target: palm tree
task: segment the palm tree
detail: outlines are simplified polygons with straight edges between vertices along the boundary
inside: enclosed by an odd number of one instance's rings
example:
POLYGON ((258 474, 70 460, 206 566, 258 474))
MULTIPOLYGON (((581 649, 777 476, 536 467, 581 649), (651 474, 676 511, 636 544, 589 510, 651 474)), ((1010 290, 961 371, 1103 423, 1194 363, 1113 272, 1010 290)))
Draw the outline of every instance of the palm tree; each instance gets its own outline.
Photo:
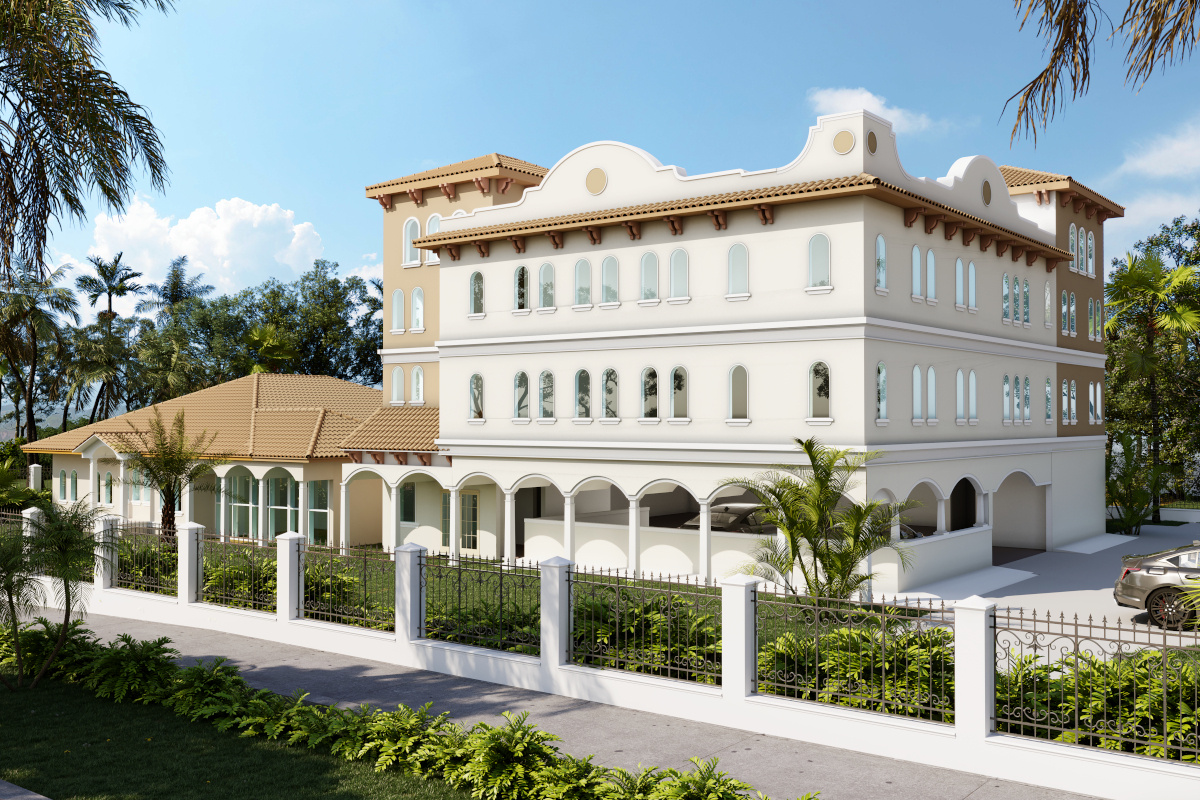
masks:
MULTIPOLYGON (((7 631, 13 646, 16 671, 16 688, 22 687, 25 671, 19 633, 22 619, 32 616, 42 605, 44 599, 42 585, 31 562, 21 524, 0 524, 0 623, 7 631)), ((1 674, 0 679, 11 690, 15 687, 1 674)))
POLYGON ((129 295, 140 295, 146 290, 134 281, 143 275, 120 263, 124 253, 119 251, 112 260, 106 262, 100 256, 93 256, 88 259, 96 272, 95 276, 86 275, 77 277, 76 282, 77 289, 86 295, 91 306, 95 307, 101 296, 107 297, 107 311, 98 314, 99 319, 111 328, 111 322, 117 316, 113 309, 113 298, 129 295))
POLYGON ((725 480, 722 485, 738 487, 752 492, 762 505, 762 521, 777 528, 780 536, 761 538, 752 554, 753 562, 743 571, 783 586, 788 593, 821 598, 846 599, 869 584, 875 575, 860 571, 860 566, 872 553, 885 548, 897 551, 902 565, 907 565, 908 554, 893 541, 891 532, 906 504, 871 501, 860 503, 845 500, 846 493, 852 486, 858 472, 876 453, 855 454, 847 450, 827 447, 814 438, 795 441, 807 458, 808 466, 781 465, 757 477, 725 480), (802 587, 794 581, 798 572, 802 587))
MULTIPOLYGON (((1151 471, 1156 474, 1161 472, 1160 450, 1162 431, 1158 385, 1159 372, 1183 351, 1186 336, 1200 331, 1200 307, 1180 295, 1195 279, 1195 269, 1187 266, 1168 269, 1156 251, 1143 254, 1128 253, 1124 263, 1115 270, 1105 288, 1106 306, 1105 332, 1110 339, 1123 329, 1138 331, 1145 337, 1145 349, 1129 351, 1134 355, 1126 365, 1132 374, 1144 377, 1147 382, 1150 437, 1151 471)), ((1160 522, 1160 500, 1156 491, 1152 500, 1152 522, 1160 522)))
POLYGON ((136 382, 141 401, 147 404, 160 403, 191 392, 199 388, 200 373, 198 360, 186 331, 177 325, 169 325, 160 330, 144 329, 138 339, 136 346, 139 368, 136 382))
POLYGON ((42 272, 50 222, 86 218, 89 196, 94 190, 109 210, 120 213, 134 188, 137 167, 144 167, 153 189, 163 189, 167 172, 159 137, 144 108, 136 104, 104 68, 100 55, 95 18, 132 27, 142 8, 169 9, 172 0, 26 0, 0 6, 0 160, 5 166, 0 172, 0 278, 9 283, 17 277, 17 264, 30 264, 36 273, 42 272))
POLYGON ((299 355, 291 345, 287 336, 280 331, 275 324, 256 325, 247 335, 247 343, 256 353, 260 362, 251 369, 251 374, 264 372, 277 373, 282 371, 290 361, 299 355))
POLYGON ((177 306, 189 300, 202 298, 212 293, 215 289, 213 285, 202 284, 203 273, 193 276, 187 276, 188 256, 178 256, 170 264, 162 284, 149 284, 144 289, 151 298, 139 301, 136 307, 136 313, 157 313, 159 321, 174 317, 177 306))

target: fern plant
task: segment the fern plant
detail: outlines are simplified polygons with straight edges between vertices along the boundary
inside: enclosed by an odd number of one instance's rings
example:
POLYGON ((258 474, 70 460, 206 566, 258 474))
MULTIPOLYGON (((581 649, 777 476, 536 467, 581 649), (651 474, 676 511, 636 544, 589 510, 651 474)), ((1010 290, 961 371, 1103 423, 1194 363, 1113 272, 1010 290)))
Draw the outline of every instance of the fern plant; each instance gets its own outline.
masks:
POLYGON ((538 796, 538 775, 542 769, 553 764, 558 754, 557 748, 550 743, 561 738, 540 729, 528 721, 528 711, 515 715, 510 712, 503 712, 507 724, 497 727, 480 722, 469 732, 462 743, 465 759, 445 772, 445 778, 452 786, 469 790, 475 800, 535 800, 538 796))
POLYGON ((717 770, 718 759, 714 758, 703 761, 697 758, 691 758, 696 769, 686 772, 672 768, 666 770, 665 779, 659 784, 651 795, 651 800, 745 800, 752 787, 748 784, 730 777, 727 772, 717 770))
POLYGON ((396 765, 419 775, 427 775, 433 772, 441 746, 438 735, 448 724, 448 712, 435 716, 430 713, 431 703, 427 703, 416 709, 400 704, 396 711, 376 714, 366 722, 367 734, 363 745, 355 755, 345 754, 345 758, 375 758, 375 771, 380 772, 396 765))
POLYGON ((249 685, 240 676, 237 668, 227 664, 225 658, 218 658, 209 663, 202 662, 179 671, 173 685, 157 700, 169 709, 194 721, 232 715, 229 711, 238 706, 238 700, 250 693, 249 685))
MULTIPOLYGON (((68 625, 63 643, 48 673, 50 677, 70 681, 82 680, 90 670, 93 661, 105 648, 89 629, 85 628, 81 620, 72 620, 68 625)), ((38 617, 35 622, 23 625, 18 633, 25 672, 36 674, 51 656, 62 629, 62 624, 52 622, 44 617, 38 617)), ((13 644, 10 629, 6 629, 0 639, 0 664, 15 664, 13 644)))
POLYGON ((570 755, 564 755, 551 764, 538 770, 534 776, 539 788, 539 796, 544 800, 597 800, 606 784, 607 768, 591 763, 592 755, 581 759, 570 755))
POLYGON ((643 767, 639 763, 639 770, 634 772, 620 768, 610 769, 606 776, 607 780, 598 793, 606 800, 649 800, 658 786, 667 776, 657 766, 643 767))
POLYGON ((121 702, 127 697, 134 699, 161 696, 173 683, 179 668, 172 660, 179 655, 178 651, 168 646, 171 640, 165 636, 151 641, 136 640, 127 633, 120 635, 101 651, 93 661, 83 684, 99 697, 121 702))

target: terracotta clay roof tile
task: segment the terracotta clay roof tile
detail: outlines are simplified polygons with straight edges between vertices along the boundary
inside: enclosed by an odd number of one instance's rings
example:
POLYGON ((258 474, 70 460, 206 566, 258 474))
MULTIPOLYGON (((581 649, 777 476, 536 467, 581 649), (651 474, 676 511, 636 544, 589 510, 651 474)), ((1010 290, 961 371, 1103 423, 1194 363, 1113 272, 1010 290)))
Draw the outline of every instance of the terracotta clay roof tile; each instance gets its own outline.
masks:
POLYGON ((1000 166, 999 169, 1010 190, 1016 189, 1028 192, 1037 189, 1070 189, 1090 195, 1115 216, 1124 216, 1124 207, 1067 175, 1010 166, 1000 166))
POLYGON ((544 167, 497 153, 490 154, 413 174, 392 180, 367 186, 365 191, 388 189, 398 192, 407 186, 439 180, 444 183, 448 178, 457 182, 471 179, 472 174, 487 170, 505 169, 514 172, 525 174, 537 182, 549 171, 544 167))
POLYGON ((428 407, 400 406, 394 407, 381 407, 368 419, 359 426, 340 445, 347 450, 361 450, 419 452, 435 452, 439 449, 435 443, 439 432, 439 409, 428 407))

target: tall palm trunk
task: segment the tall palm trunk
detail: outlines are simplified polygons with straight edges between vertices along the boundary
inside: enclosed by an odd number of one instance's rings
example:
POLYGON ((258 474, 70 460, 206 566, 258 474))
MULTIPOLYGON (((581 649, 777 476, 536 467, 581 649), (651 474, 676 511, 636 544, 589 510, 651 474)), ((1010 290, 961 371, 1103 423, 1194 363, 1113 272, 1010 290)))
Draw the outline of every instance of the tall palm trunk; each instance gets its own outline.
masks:
MULTIPOLYGON (((27 442, 31 443, 37 440, 37 431, 35 415, 34 393, 39 352, 35 332, 29 330, 31 348, 29 374, 24 386, 26 426, 25 434, 27 442)), ((27 463, 31 465, 39 463, 37 455, 33 453, 27 453, 27 463)))
POLYGON ((20 688, 23 684, 24 673, 23 658, 20 641, 20 625, 17 614, 15 599, 12 593, 8 592, 6 597, 9 609, 9 617, 13 622, 13 641, 15 664, 17 673, 16 682, 17 688, 20 688))
POLYGON ((30 686, 31 690, 36 688, 64 645, 68 634, 71 617, 72 603, 69 582, 64 582, 64 619, 57 640, 53 649, 30 686))

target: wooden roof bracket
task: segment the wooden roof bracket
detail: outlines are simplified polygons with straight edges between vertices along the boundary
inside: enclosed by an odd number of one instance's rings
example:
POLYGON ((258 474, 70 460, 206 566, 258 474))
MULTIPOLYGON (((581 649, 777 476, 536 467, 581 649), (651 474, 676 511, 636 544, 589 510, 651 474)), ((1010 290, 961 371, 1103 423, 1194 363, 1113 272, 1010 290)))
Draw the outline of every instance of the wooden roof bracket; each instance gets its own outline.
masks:
POLYGON ((1085 215, 1087 219, 1091 219, 1095 216, 1097 211, 1099 207, 1097 203, 1088 202, 1085 206, 1085 215))
POLYGON ((723 209, 713 209, 705 212, 711 217, 715 230, 723 230, 727 228, 727 211, 723 209))
POLYGON ((931 214, 927 213, 924 217, 924 227, 926 234, 931 234, 939 222, 945 219, 945 215, 939 214, 931 214))
POLYGON ((595 245, 601 244, 602 235, 600 226, 592 225, 583 227, 584 232, 587 234, 590 244, 595 245))
POLYGON ((671 235, 681 235, 683 232, 683 218, 677 215, 668 215, 663 217, 663 219, 668 225, 671 235))
POLYGON ((445 457, 448 466, 452 466, 452 456, 450 455, 446 455, 445 457))
POLYGON ((1100 224, 1102 224, 1110 217, 1110 213, 1104 209, 1100 209, 1098 212, 1097 217, 1100 224))
POLYGON ((498 184, 497 189, 500 194, 504 195, 514 182, 514 178, 505 178, 501 179, 498 179, 498 184))
POLYGON ((394 451, 390 453, 396 460, 399 465, 408 465, 408 457, 406 452, 398 452, 394 451))
POLYGON ((516 254, 523 254, 526 250, 526 240, 524 236, 510 236, 508 237, 514 248, 516 254))
POLYGON ((386 460, 386 453, 373 451, 370 451, 370 455, 372 460, 375 464, 384 464, 386 460))
POLYGON ((353 463, 360 464, 362 463, 362 451, 346 451, 349 457, 353 463))
POLYGON ((439 188, 445 197, 452 200, 456 197, 456 185, 453 183, 441 183, 439 188))
POLYGON ((491 183, 491 179, 486 177, 474 177, 472 180, 478 190, 482 193, 486 194, 490 192, 491 183))
POLYGON ((1087 203, 1087 199, 1081 196, 1077 196, 1073 201, 1073 209, 1077 214, 1087 203))
POLYGON ((1008 250, 1012 242, 1005 240, 997 240, 996 245, 996 255, 1001 258, 1008 250))
POLYGON ((490 254, 490 242, 486 240, 479 240, 472 242, 476 248, 478 253, 481 258, 487 258, 490 254))
POLYGON ((460 245, 454 244, 449 244, 446 246, 449 253, 452 261, 458 261, 460 258, 460 245))
POLYGON ((970 228, 964 227, 962 233, 962 242, 964 246, 969 246, 978 234, 982 233, 982 229, 976 228, 970 228))
POLYGON ((987 234, 981 233, 980 238, 980 248, 982 252, 987 252, 993 243, 997 240, 998 236, 991 234, 987 234))
POLYGON ((547 231, 546 234, 551 240, 553 249, 560 249, 563 247, 564 239, 564 235, 563 231, 547 231))
POLYGON ((906 227, 912 227, 919 215, 923 213, 925 209, 918 207, 904 209, 904 222, 906 227))
POLYGON ((947 220, 944 225, 944 236, 947 241, 951 241, 962 226, 961 221, 955 221, 947 220))
POLYGON ((640 221, 624 221, 622 223, 627 229, 630 240, 640 240, 641 236, 641 225, 640 221))
POLYGON ((1035 191, 1036 201, 1037 205, 1049 204, 1050 200, 1048 190, 1042 190, 1040 189, 1035 191))
POLYGON ((770 204, 758 204, 753 207, 758 213, 760 222, 763 225, 774 224, 774 206, 770 204))
POLYGON ((440 258, 441 246, 435 246, 430 248, 430 250, 434 255, 436 257, 440 258))
POLYGON ((425 453, 415 453, 419 461, 422 466, 429 467, 432 459, 431 454, 425 453))
POLYGON ((1058 259, 1047 257, 1046 260, 1046 270, 1048 274, 1054 271, 1058 262, 1058 259))
POLYGON ((406 190, 410 200, 417 205, 421 204, 423 202, 424 188, 414 188, 406 190))
POLYGON ((1058 190, 1060 206, 1065 208, 1070 201, 1076 196, 1076 192, 1070 191, 1058 190))
POLYGON ((1026 246, 1013 243, 1012 245, 1011 260, 1016 263, 1020 258, 1029 248, 1026 246))
POLYGON ((387 210, 391 208, 392 202, 391 194, 377 195, 375 198, 383 209, 387 210))
POLYGON ((1031 248, 1025 255, 1026 267, 1032 267, 1036 261, 1039 255, 1038 251, 1031 248))

